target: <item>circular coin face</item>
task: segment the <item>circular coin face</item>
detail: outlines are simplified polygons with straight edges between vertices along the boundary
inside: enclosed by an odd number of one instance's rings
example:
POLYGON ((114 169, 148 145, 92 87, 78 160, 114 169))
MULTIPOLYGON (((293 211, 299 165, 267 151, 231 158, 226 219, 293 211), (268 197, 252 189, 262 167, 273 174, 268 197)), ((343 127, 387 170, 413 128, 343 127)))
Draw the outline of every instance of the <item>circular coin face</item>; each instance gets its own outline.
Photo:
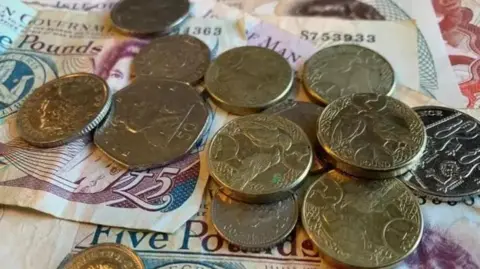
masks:
POLYGON ((145 268, 143 263, 139 256, 131 249, 121 244, 103 243, 86 249, 73 256, 66 264, 63 268, 66 269, 89 269, 93 268, 112 269, 143 269, 145 268))
POLYGON ((306 135, 300 127, 288 120, 276 115, 255 114, 248 116, 237 118, 229 122, 218 131, 213 138, 208 152, 210 172, 213 178, 224 188, 226 193, 246 202, 259 202, 272 201, 285 198, 289 195, 291 190, 301 183, 311 167, 313 154, 310 143, 306 135))
POLYGON ((377 53, 369 49, 355 45, 337 45, 320 50, 308 59, 304 65, 303 80, 307 92, 316 100, 324 104, 328 104, 340 97, 355 93, 374 93, 386 95, 390 95, 395 86, 395 81, 394 70, 387 60, 377 53))
POLYGON ((211 210, 212 221, 216 230, 228 241, 243 248, 250 249, 262 249, 271 247, 278 243, 282 242, 294 229, 298 219, 298 207, 295 198, 291 195, 284 199, 276 202, 263 204, 250 204, 236 201, 219 192, 214 197, 212 201, 211 210))
POLYGON ((419 205, 416 198, 402 182, 396 178, 383 180, 364 180, 350 177, 334 170, 321 176, 308 190, 303 204, 302 217, 303 226, 320 251, 339 263, 357 268, 382 268, 396 264, 413 252, 419 243, 423 230, 423 221, 419 205))
POLYGON ((353 175, 361 177, 382 178, 395 176, 395 173, 401 174, 406 172, 421 156, 426 143, 425 127, 417 114, 405 104, 391 97, 369 93, 361 93, 341 97, 336 100, 326 107, 319 119, 317 126, 317 134, 320 143, 334 161, 337 168, 353 175))
POLYGON ((110 14, 111 20, 114 26, 121 31, 129 34, 142 35, 161 33, 167 33, 184 21, 187 17, 189 10, 189 4, 188 0, 164 0, 160 1, 148 0, 122 0, 114 6, 110 14))
POLYGON ((203 134, 209 114, 207 106, 203 100, 193 88, 187 84, 181 82, 166 80, 155 80, 143 78, 139 78, 125 88, 114 95, 111 110, 103 124, 95 131, 94 142, 98 147, 113 159, 131 169, 138 170, 161 166, 176 160, 188 152, 203 134))
POLYGON ((83 73, 78 73, 60 77, 45 84, 34 91, 24 102, 17 115, 17 123, 19 134, 24 140, 33 145, 39 147, 53 147, 63 145, 84 135, 93 130, 106 115, 111 103, 111 95, 108 86, 103 79, 95 75, 83 73))
MULTIPOLYGON (((323 111, 324 108, 312 103, 295 101, 288 99, 263 111, 263 113, 268 114, 273 114, 281 116, 295 123, 302 128, 302 129, 307 135, 315 151, 320 148, 320 146, 317 137, 316 125, 319 117, 323 111)), ((322 171, 325 167, 325 164, 322 164, 323 157, 322 159, 321 154, 316 154, 317 161, 314 160, 314 164, 312 166, 312 172, 322 171)))
POLYGON ((480 182, 477 181, 480 176, 480 171, 477 169, 480 164, 480 122, 468 115, 450 108, 433 106, 416 107, 415 109, 425 125, 427 136, 427 144, 418 166, 410 171, 412 176, 405 183, 415 191, 421 194, 448 201, 456 201, 479 194, 480 192, 480 182))
POLYGON ((210 63, 210 50, 202 41, 192 36, 186 35, 175 35, 158 38, 154 40, 140 51, 133 61, 135 72, 137 76, 150 76, 154 78, 164 78, 181 81, 191 84, 196 83, 202 79, 210 63))
POLYGON ((294 74, 288 62, 279 54, 269 49, 258 47, 246 46, 232 49, 225 52, 215 59, 209 67, 205 76, 205 82, 207 90, 218 106, 231 113, 242 115, 258 112, 280 101, 288 95, 294 80, 294 74))

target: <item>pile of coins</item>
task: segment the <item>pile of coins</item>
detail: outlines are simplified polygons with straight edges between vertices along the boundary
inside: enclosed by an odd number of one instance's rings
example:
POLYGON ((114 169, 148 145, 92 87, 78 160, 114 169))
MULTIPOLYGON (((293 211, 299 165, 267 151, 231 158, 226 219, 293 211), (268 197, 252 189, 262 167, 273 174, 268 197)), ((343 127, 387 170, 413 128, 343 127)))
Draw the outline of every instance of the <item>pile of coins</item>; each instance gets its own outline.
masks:
MULTIPOLYGON (((283 241, 294 229, 300 217, 308 235, 326 257, 334 263, 361 268, 375 268, 395 265, 414 251, 422 236, 423 220, 418 202, 408 187, 421 194, 445 200, 458 200, 480 192, 478 180, 480 153, 479 122, 466 114, 444 107, 421 107, 413 109, 389 96, 396 88, 395 73, 388 61, 374 51, 355 45, 340 45, 322 49, 305 62, 301 82, 308 94, 316 104, 295 101, 288 98, 295 89, 295 73, 282 56, 268 49, 248 46, 228 50, 211 62, 210 50, 202 41, 187 35, 157 37, 135 57, 133 67, 136 77, 130 85, 112 95, 105 81, 95 75, 82 73, 64 76, 43 85, 27 98, 18 114, 17 123, 20 136, 34 147, 60 146, 94 131, 94 143, 109 157, 129 169, 140 170, 166 165, 186 155, 204 135, 209 117, 209 107, 194 86, 202 85, 211 101, 226 111, 240 116, 228 122, 213 136, 208 149, 208 164, 211 178, 219 185, 211 204, 211 217, 215 228, 226 240, 245 249, 254 250, 268 248, 283 241)), ((148 0, 123 0, 116 5, 111 14, 113 24, 124 33, 139 35, 159 35, 171 32, 187 17, 189 5, 187 0, 170 0, 159 3, 148 0)), ((73 258, 65 268, 76 268, 89 260, 88 255, 101 256, 102 249, 88 249, 73 258)), ((105 250, 123 254, 135 268, 144 268, 138 257, 115 245, 104 245, 105 250)))

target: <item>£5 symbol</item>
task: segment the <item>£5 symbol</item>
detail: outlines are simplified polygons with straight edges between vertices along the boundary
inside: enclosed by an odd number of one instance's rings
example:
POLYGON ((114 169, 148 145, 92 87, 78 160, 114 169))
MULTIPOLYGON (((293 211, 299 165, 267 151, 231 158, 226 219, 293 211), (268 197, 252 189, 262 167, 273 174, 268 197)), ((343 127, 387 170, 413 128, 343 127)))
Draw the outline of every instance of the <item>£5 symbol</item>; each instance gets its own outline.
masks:
POLYGON ((114 192, 120 194, 126 199, 132 202, 141 208, 150 211, 158 211, 164 209, 171 203, 173 199, 169 191, 174 186, 172 177, 178 174, 180 170, 179 168, 164 167, 158 175, 154 178, 155 174, 148 171, 136 172, 131 172, 129 176, 125 178, 115 185, 119 185, 125 182, 130 181, 129 183, 119 188, 114 190, 114 192))

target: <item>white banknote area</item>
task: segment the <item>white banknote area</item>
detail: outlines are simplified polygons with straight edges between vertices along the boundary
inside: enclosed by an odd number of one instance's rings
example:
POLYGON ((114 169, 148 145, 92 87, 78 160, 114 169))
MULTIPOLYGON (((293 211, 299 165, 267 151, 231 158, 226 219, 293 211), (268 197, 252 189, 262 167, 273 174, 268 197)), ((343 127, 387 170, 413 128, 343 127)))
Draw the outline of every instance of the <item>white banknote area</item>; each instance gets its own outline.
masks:
MULTIPOLYGON (((287 242, 267 251, 256 253, 242 251, 222 240, 214 230, 208 215, 208 211, 213 185, 202 196, 204 187, 197 186, 191 196, 196 198, 174 212, 176 219, 165 218, 174 234, 108 227, 120 225, 105 223, 101 225, 82 224, 56 218, 31 210, 7 206, 0 210, 0 230, 3 236, 0 242, 1 268, 27 269, 40 268, 62 268, 59 264, 69 255, 92 245, 104 242, 118 242, 134 248, 144 261, 147 269, 233 268, 290 269, 330 268, 321 260, 317 251, 300 226, 287 242)), ((463 202, 447 203, 419 198, 425 220, 425 233, 419 249, 397 268, 468 268, 480 268, 480 206, 478 198, 463 202)), ((380 8, 379 2, 390 4, 383 10, 388 10, 392 3, 402 7, 404 14, 390 13, 391 20, 415 20, 428 46, 432 61, 426 55, 422 59, 433 64, 429 64, 430 72, 421 73, 422 66, 417 63, 417 81, 404 83, 419 83, 421 88, 423 83, 429 97, 401 86, 394 96, 412 106, 439 104, 443 103, 455 107, 462 107, 465 101, 459 93, 437 25, 434 13, 429 1, 398 0, 394 1, 362 0, 380 8), (436 77, 431 78, 431 70, 435 70, 436 77)), ((113 164, 100 156, 88 142, 81 141, 55 156, 62 156, 61 169, 53 167, 48 175, 61 176, 62 182, 71 184, 74 178, 97 178, 108 174, 108 180, 114 181, 119 178, 110 175, 109 169, 113 164), (72 156, 63 152, 77 152, 72 156), (69 156, 65 162, 63 156, 69 156)), ((129 82, 131 57, 122 57, 113 63, 107 63, 115 48, 124 48, 128 52, 136 53, 145 41, 109 36, 104 40, 102 36, 94 41, 102 44, 101 52, 86 56, 96 65, 90 67, 107 80, 113 89, 119 89, 129 82), (100 63, 105 63, 109 68, 102 68, 100 63)), ((298 70, 303 57, 307 58, 319 48, 287 29, 282 31, 254 20, 256 39, 250 39, 248 44, 263 45, 272 48, 283 55, 298 70)), ((35 208, 63 218, 76 219, 60 215, 65 212, 91 217, 80 221, 101 223, 99 219, 114 219, 117 214, 114 208, 90 211, 68 206, 62 213, 59 208, 65 201, 56 196, 55 200, 49 200, 51 193, 39 192, 30 196, 11 191, 0 195, 0 203, 6 203, 3 197, 8 196, 17 205, 35 208)), ((109 11, 116 1, 28 0, 32 7, 63 10, 62 15, 57 14, 52 20, 65 16, 65 11, 109 11)), ((266 20, 272 15, 289 15, 281 12, 284 1, 260 0, 227 0, 222 2, 241 9, 266 20)), ((5 145, 16 138, 13 117, 5 117, 2 126, 1 142, 5 145)), ((0 175, 1 182, 27 174, 21 170, 14 167, 5 158, 0 175)), ((45 59, 55 63, 58 72, 48 76, 48 80, 65 73, 57 62, 63 57, 46 53, 41 57, 21 59, 32 64, 45 59)), ((216 12, 203 0, 195 0, 192 11, 194 15, 209 17, 216 12)), ((64 37, 50 37, 44 30, 37 41, 54 38, 58 45, 67 42, 64 37)), ((120 226, 128 226, 140 229, 152 229, 152 227, 139 227, 127 222, 134 218, 122 217, 120 226)), ((479 120, 480 113, 476 110, 463 110, 479 120)), ((225 114, 219 114, 218 126, 228 120, 225 114)), ((242 39, 236 32, 233 37, 224 37, 225 40, 242 39)), ((58 182, 44 175, 37 175, 45 181, 58 182)), ((1 111, 8 115, 13 114, 17 108, 1 111)), ((9 61, 1 54, 0 65, 9 61)), ((302 92, 294 98, 306 100, 302 92)), ((81 14, 74 12, 74 16, 81 20, 81 14)), ((137 224, 153 226, 152 222, 137 224)), ((25 45, 35 43, 32 38, 25 45)), ((216 13, 217 17, 230 15, 216 13)), ((412 34, 408 25, 406 33, 412 34)), ((156 212, 157 217, 164 214, 156 212)), ((398 25, 412 24, 405 22, 398 25)), ((409 47, 413 42, 406 42, 409 47)), ((72 184, 72 189, 79 188, 72 184)), ((232 44, 225 47, 240 45, 232 44)), ((208 40, 202 39, 210 45, 208 40)))

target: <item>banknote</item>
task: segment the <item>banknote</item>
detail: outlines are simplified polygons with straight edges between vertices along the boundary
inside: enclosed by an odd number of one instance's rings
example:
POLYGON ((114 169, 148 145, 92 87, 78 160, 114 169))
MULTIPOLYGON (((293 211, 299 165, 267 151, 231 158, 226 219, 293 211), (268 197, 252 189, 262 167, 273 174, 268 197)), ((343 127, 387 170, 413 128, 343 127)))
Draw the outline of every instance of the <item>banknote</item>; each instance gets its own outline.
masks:
POLYGON ((459 85, 461 94, 468 99, 467 108, 478 108, 480 105, 479 101, 480 85, 480 43, 477 41, 480 34, 479 20, 480 10, 480 3, 477 1, 455 0, 447 1, 431 0, 438 18, 439 24, 447 49, 451 63, 455 71, 459 85))
POLYGON ((418 58, 420 70, 420 91, 425 94, 431 96, 452 107, 466 107, 467 101, 460 92, 455 79, 455 75, 449 61, 437 23, 436 17, 430 1, 398 0, 342 0, 338 1, 324 0, 229 0, 224 3, 242 9, 255 15, 309 16, 319 16, 353 20, 387 20, 391 21, 406 20, 414 20, 417 26, 418 58))
POLYGON ((37 11, 29 6, 25 5, 18 1, 16 1, 10 4, 0 4, 0 29, 2 29, 0 36, 0 53, 4 52, 5 50, 9 48, 27 26, 31 19, 36 16, 37 11))
MULTIPOLYGON (((299 224, 286 241, 269 250, 257 251, 244 251, 222 239, 214 229, 210 217, 210 204, 212 195, 217 191, 214 183, 209 182, 199 211, 179 229, 172 234, 111 227, 102 225, 81 224, 64 220, 55 219, 40 213, 22 209, 14 209, 7 207, 0 209, 0 231, 3 235, 0 245, 0 257, 3 267, 21 269, 48 268, 61 269, 71 255, 93 245, 106 242, 120 243, 133 248, 140 256, 148 269, 178 269, 182 268, 215 269, 259 269, 296 268, 300 269, 331 268, 321 257, 317 249, 299 224)), ((480 268, 480 218, 477 212, 480 208, 480 202, 474 200, 456 203, 452 202, 429 201, 420 197, 422 212, 426 220, 423 238, 418 249, 396 268, 480 268)), ((399 96, 403 99, 419 103, 419 100, 434 103, 438 103, 412 90, 404 89, 399 96)))
MULTIPOLYGON (((15 126, 15 112, 23 100, 33 89, 54 78, 66 74, 80 71, 108 75, 108 81, 112 88, 125 86, 129 80, 122 78, 133 56, 145 41, 135 40, 115 43, 120 46, 104 48, 112 40, 117 38, 107 20, 108 13, 88 12, 64 12, 57 10, 42 10, 31 20, 30 24, 8 50, 0 56, 4 94, 2 98, 0 133, 0 203, 32 208, 64 219, 118 226, 172 232, 198 211, 208 173, 204 165, 199 164, 208 135, 199 143, 194 151, 182 160, 165 167, 139 172, 129 172, 112 161, 91 144, 91 137, 85 137, 63 146, 50 149, 39 149, 29 146, 18 137, 15 126)), ((222 123, 213 106, 208 130, 214 132, 222 123)))

